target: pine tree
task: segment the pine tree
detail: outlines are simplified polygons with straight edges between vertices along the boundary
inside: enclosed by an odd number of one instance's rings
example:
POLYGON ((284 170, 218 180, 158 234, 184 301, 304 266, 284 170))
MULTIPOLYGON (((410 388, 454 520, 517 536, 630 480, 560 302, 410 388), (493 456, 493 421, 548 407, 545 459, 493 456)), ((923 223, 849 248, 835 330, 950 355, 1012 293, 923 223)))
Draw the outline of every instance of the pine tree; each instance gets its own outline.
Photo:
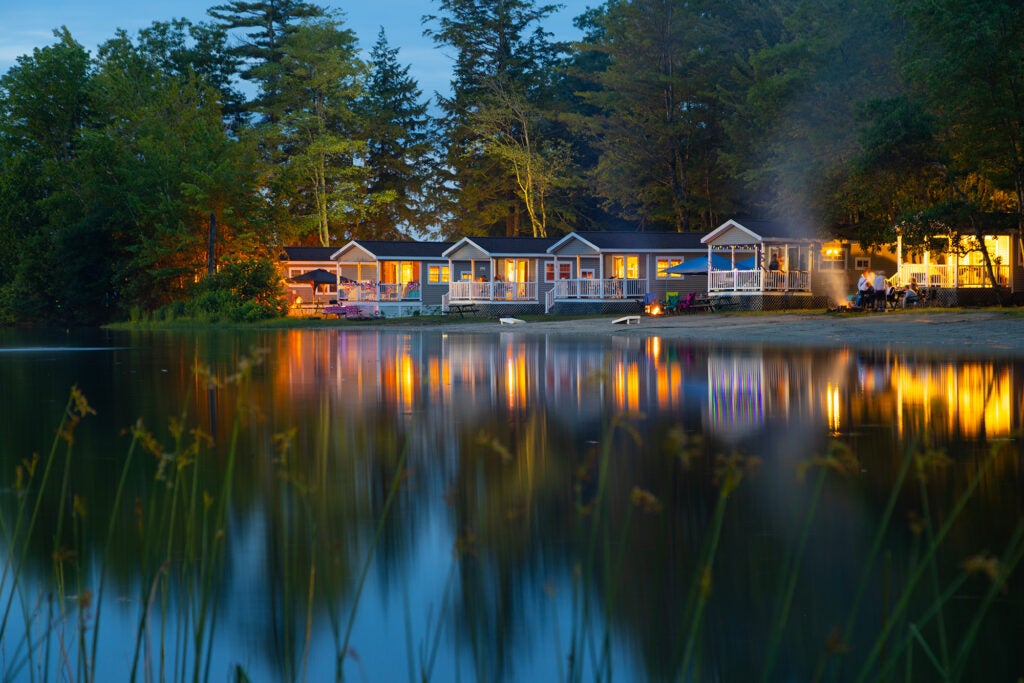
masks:
POLYGON ((357 230, 358 237, 379 239, 406 237, 413 233, 427 234, 434 222, 427 205, 427 189, 435 167, 431 134, 432 124, 428 109, 415 80, 409 76, 409 68, 398 63, 398 49, 389 46, 382 28, 370 54, 370 74, 365 95, 360 106, 367 138, 365 161, 368 194, 374 201, 369 213, 357 230))
MULTIPOLYGON (((512 236, 524 233, 525 206, 513 166, 489 145, 489 128, 480 126, 480 113, 492 108, 509 113, 507 105, 496 93, 503 93, 540 109, 550 94, 554 68, 565 47, 551 40, 551 34, 542 29, 542 22, 558 8, 553 5, 536 6, 531 0, 438 0, 440 14, 425 17, 425 21, 437 25, 426 32, 440 45, 450 46, 456 50, 451 97, 439 97, 446 148, 442 160, 450 176, 441 186, 453 189, 445 208, 448 219, 447 232, 455 234, 498 233, 512 236)), ((514 130, 521 142, 524 130, 514 130)))

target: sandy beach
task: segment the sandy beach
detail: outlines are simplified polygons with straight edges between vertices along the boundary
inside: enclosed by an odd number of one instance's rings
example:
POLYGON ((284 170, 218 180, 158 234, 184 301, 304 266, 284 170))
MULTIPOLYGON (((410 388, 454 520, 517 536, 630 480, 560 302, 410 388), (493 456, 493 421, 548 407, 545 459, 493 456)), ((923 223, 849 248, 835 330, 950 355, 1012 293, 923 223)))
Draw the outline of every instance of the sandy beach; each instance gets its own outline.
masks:
POLYGON ((471 320, 444 326, 449 330, 480 331, 488 329, 519 333, 582 336, 615 335, 644 337, 653 336, 675 340, 791 347, 853 347, 883 349, 942 351, 950 355, 964 354, 977 355, 1024 356, 1024 317, 1014 310, 927 309, 920 311, 898 311, 882 313, 826 313, 800 312, 771 314, 715 313, 655 317, 641 316, 638 324, 613 324, 614 315, 582 319, 534 319, 520 324, 502 325, 496 320, 471 320))

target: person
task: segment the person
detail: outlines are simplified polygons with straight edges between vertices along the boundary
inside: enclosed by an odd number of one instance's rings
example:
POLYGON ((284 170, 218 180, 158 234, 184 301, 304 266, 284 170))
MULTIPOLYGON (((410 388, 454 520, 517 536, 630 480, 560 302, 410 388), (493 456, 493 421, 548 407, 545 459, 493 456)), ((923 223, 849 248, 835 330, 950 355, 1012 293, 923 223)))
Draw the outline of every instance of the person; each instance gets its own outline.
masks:
POLYGON ((859 308, 866 307, 873 297, 873 288, 872 281, 873 273, 869 270, 865 270, 858 280, 856 297, 854 303, 859 308))
POLYGON ((904 288, 901 304, 903 308, 914 305, 918 300, 918 296, 916 279, 912 279, 909 285, 904 288))
POLYGON ((885 298, 887 285, 884 270, 875 271, 872 284, 874 292, 874 309, 877 311, 885 311, 885 298))
POLYGON ((776 271, 780 270, 780 264, 777 255, 773 254, 770 261, 768 268, 771 271, 776 271))

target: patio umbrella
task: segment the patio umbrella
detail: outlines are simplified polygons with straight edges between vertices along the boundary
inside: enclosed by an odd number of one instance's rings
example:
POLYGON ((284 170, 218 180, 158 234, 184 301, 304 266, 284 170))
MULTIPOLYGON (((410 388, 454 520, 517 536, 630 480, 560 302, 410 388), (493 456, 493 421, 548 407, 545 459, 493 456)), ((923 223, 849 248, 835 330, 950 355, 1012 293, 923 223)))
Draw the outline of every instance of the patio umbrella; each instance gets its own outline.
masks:
MULTIPOLYGON (((708 271, 708 257, 704 255, 683 262, 665 269, 661 273, 670 274, 702 273, 708 271)), ((717 254, 712 254, 711 261, 714 270, 726 270, 730 269, 730 260, 717 254)))
POLYGON ((319 285, 353 282, 350 279, 343 276, 339 277, 336 274, 321 268, 311 270, 288 279, 293 282, 311 284, 314 296, 319 285))

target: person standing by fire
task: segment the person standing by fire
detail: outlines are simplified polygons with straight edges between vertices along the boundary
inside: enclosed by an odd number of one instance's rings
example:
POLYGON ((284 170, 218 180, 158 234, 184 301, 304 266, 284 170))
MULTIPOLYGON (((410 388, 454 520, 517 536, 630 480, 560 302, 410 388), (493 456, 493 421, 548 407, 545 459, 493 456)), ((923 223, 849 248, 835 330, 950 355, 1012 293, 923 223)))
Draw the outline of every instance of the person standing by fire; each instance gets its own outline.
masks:
POLYGON ((874 291, 874 309, 881 312, 885 312, 886 303, 885 298, 887 285, 884 271, 879 270, 874 273, 874 278, 872 283, 874 291))
POLYGON ((857 286, 857 294, 854 303, 858 308, 862 308, 866 307, 872 302, 873 296, 873 290, 872 279, 874 274, 869 270, 865 270, 859 278, 857 286))

